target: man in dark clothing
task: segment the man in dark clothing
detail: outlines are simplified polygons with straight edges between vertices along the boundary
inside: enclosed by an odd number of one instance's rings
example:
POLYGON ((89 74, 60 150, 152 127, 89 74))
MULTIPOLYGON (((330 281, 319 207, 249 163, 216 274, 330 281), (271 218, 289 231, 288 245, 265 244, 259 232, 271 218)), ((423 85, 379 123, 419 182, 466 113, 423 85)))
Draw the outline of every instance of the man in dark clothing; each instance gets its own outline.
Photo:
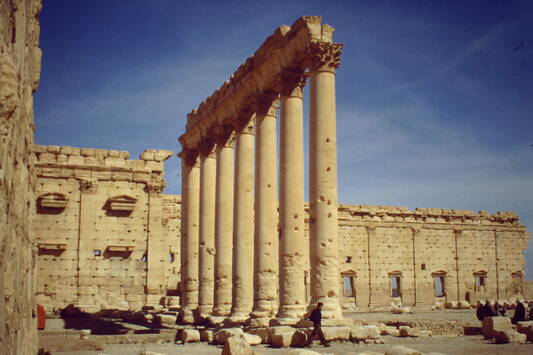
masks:
POLYGON ((490 304, 490 302, 487 298, 484 305, 480 305, 478 308, 476 312, 477 318, 482 322, 485 317, 490 317, 497 316, 490 304))
POLYGON ((511 321, 513 325, 514 324, 517 324, 518 322, 525 321, 526 312, 524 304, 519 300, 517 300, 517 304, 515 310, 514 315, 511 321))
POLYGON ((314 338, 318 336, 318 337, 321 342, 323 346, 328 347, 330 346, 325 337, 323 332, 321 328, 321 322, 322 316, 321 309, 324 303, 319 302, 314 310, 310 313, 309 320, 313 321, 314 328, 312 333, 305 344, 305 346, 310 346, 314 338))

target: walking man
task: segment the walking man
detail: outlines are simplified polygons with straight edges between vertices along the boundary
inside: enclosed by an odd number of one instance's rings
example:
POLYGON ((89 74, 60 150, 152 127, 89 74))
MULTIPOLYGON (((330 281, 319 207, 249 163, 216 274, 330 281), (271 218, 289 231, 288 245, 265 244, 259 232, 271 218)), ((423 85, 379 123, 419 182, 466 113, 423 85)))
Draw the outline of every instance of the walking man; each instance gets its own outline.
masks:
POLYGON ((321 309, 324 303, 319 302, 314 310, 310 313, 309 320, 313 321, 314 328, 312 333, 308 339, 304 346, 310 346, 314 338, 318 336, 319 339, 324 347, 328 347, 330 346, 325 337, 323 332, 321 328, 321 322, 322 316, 321 309))

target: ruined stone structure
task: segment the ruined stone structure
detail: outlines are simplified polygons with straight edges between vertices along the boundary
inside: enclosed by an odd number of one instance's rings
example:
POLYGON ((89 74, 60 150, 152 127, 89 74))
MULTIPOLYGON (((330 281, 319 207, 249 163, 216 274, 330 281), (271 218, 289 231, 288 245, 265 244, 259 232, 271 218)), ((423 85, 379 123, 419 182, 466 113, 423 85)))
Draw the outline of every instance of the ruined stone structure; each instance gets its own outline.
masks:
POLYGON ((142 153, 139 160, 128 160, 129 153, 125 151, 60 146, 35 146, 36 200, 35 234, 37 238, 38 256, 38 271, 37 300, 49 310, 59 309, 73 303, 88 311, 94 311, 107 308, 122 309, 139 309, 145 305, 177 305, 177 290, 179 279, 179 223, 180 197, 161 194, 166 182, 163 177, 163 161, 171 157, 172 151, 148 150, 142 153))
POLYGON ((31 154, 33 142, 33 93, 39 85, 40 75, 41 52, 38 47, 39 27, 38 15, 41 9, 41 2, 37 0, 0 0, 0 7, 0 341, 2 354, 35 354, 37 346, 34 301, 34 265, 32 245, 34 239, 31 232, 34 201, 33 194, 33 178, 31 154))
POLYGON ((458 210, 420 209, 413 211, 399 207, 363 206, 337 206, 335 94, 335 74, 340 62, 341 45, 332 42, 333 27, 321 24, 321 17, 302 17, 291 26, 282 26, 217 90, 188 115, 186 131, 179 139, 182 146, 182 265, 181 320, 186 323, 198 321, 198 317, 228 317, 232 321, 240 322, 250 317, 250 325, 265 326, 275 318, 279 324, 289 324, 298 320, 307 309, 318 302, 323 302, 325 322, 342 319, 341 305, 347 308, 384 306, 393 301, 409 305, 430 305, 439 300, 472 301, 482 298, 502 298, 521 294, 524 265, 523 255, 529 236, 515 214, 503 212, 495 215, 458 210), (303 87, 310 77, 309 195, 308 216, 304 209, 303 87), (277 146, 276 125, 279 119, 279 175, 276 171, 277 146), (279 214, 276 209, 279 177, 279 214))
POLYGON ((337 186, 335 88, 335 72, 339 65, 342 46, 332 42, 334 28, 321 24, 321 17, 302 17, 291 26, 282 26, 249 58, 242 65, 226 83, 188 116, 186 131, 181 137, 183 168, 183 194, 182 237, 184 241, 182 318, 184 322, 194 321, 191 311, 197 307, 201 316, 211 315, 213 309, 216 316, 229 316, 232 321, 244 321, 252 314, 252 325, 267 325, 273 317, 283 322, 296 322, 306 311, 309 304, 324 303, 323 314, 326 319, 342 319, 338 290, 337 186), (303 89, 308 77, 310 82, 310 218, 311 300, 306 302, 304 282, 304 194, 303 89), (275 104, 278 99, 280 107, 279 241, 275 206, 277 193, 276 150, 277 145, 275 104), (234 251, 215 258, 214 245, 232 245, 234 251), (233 215, 222 212, 233 208, 233 215), (232 177, 227 171, 234 169, 235 173, 232 177), (199 260, 194 258, 198 247, 199 260), (229 229, 233 219, 233 232, 229 229), (233 261, 232 270, 227 267, 233 261))

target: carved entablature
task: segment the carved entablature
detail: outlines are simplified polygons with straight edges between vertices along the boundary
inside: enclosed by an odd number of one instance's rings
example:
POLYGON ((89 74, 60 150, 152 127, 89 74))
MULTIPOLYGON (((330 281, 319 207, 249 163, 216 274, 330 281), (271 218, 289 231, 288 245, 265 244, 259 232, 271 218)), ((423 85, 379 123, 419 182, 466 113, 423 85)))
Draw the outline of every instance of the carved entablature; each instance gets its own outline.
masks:
POLYGON ((342 53, 342 49, 343 45, 334 43, 322 42, 312 42, 309 47, 309 64, 311 71, 329 71, 334 72, 340 65, 340 57, 342 53))
POLYGON ((46 193, 39 196, 37 200, 37 205, 41 208, 61 210, 65 209, 66 205, 67 205, 68 199, 64 194, 58 193, 46 193))
POLYGON ((240 134, 244 134, 255 135, 255 113, 251 113, 251 118, 246 121, 242 120, 238 121, 237 129, 237 133, 240 134))
POLYGON ((130 212, 134 210, 137 199, 133 197, 125 195, 121 195, 113 197, 108 199, 108 210, 116 212, 130 212))

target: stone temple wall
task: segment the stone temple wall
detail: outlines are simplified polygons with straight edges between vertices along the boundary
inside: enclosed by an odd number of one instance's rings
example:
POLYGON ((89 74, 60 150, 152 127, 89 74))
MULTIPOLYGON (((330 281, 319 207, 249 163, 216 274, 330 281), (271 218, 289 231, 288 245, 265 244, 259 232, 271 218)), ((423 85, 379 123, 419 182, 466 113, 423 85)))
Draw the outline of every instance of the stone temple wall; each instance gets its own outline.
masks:
POLYGON ((163 161, 171 156, 173 152, 149 150, 142 153, 139 160, 128 160, 129 155, 127 151, 51 146, 35 146, 35 169, 37 177, 35 230, 38 246, 38 263, 37 301, 49 311, 61 308, 73 303, 88 311, 110 308, 119 309, 139 309, 145 305, 158 305, 165 296, 164 302, 170 302, 177 293, 179 278, 179 197, 161 194, 166 182, 163 177, 163 161))
POLYGON ((39 31, 38 15, 41 8, 41 0, 0 0, 0 238, 0 341, 2 354, 31 354, 36 353, 37 344, 34 302, 34 270, 31 227, 33 204, 34 200, 32 190, 33 183, 31 154, 33 143, 34 128, 33 113, 33 93, 38 87, 40 76, 41 51, 38 47, 39 31))
MULTIPOLYGON (((37 183, 35 233, 38 239, 38 300, 49 312, 72 303, 90 311, 108 308, 129 309, 160 305, 175 306, 179 305, 180 260, 180 225, 181 197, 174 195, 164 195, 163 162, 171 152, 150 150, 141 154, 140 160, 128 160, 129 152, 99 149, 50 146, 35 146, 37 183)), ((343 305, 345 309, 379 308, 401 299, 403 304, 429 307, 438 301, 476 301, 480 299, 507 299, 525 293, 523 253, 530 237, 516 214, 509 212, 488 213, 484 211, 454 210, 418 208, 413 211, 403 207, 354 205, 339 205, 339 294, 344 294, 343 305), (398 291, 393 295, 391 278, 399 280, 398 291), (438 277, 442 290, 434 288, 438 277)), ((309 248, 303 248, 305 270, 303 283, 307 289, 306 301, 310 301, 310 281, 309 248)), ((309 242, 309 219, 307 215, 305 241, 309 242)))

